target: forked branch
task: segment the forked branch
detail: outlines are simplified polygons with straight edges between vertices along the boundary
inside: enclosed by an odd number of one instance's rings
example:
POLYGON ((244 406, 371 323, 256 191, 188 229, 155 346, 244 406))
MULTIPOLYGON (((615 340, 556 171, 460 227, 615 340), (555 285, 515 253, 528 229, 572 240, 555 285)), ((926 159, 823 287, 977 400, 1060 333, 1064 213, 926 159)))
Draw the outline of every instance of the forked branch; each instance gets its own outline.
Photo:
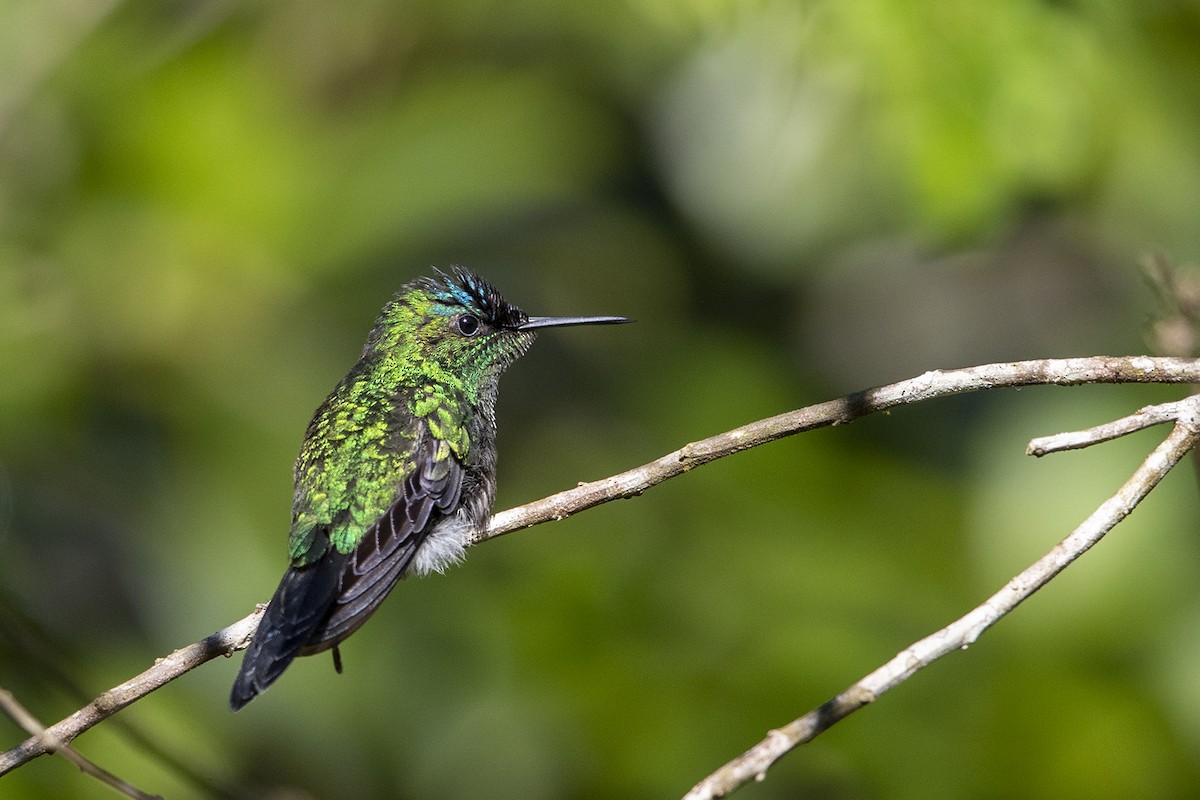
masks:
POLYGON ((1097 428, 1034 440, 1027 451, 1036 455, 1103 442, 1158 422, 1176 421, 1172 432, 1144 461, 1124 485, 1059 544, 1012 579, 987 600, 951 624, 913 644, 827 702, 786 725, 770 731, 762 741, 700 782, 685 796, 684 800, 710 800, 723 797, 751 780, 762 780, 767 769, 790 750, 815 738, 819 734, 943 656, 973 644, 980 635, 1062 571, 1127 516, 1165 476, 1200 441, 1200 394, 1183 401, 1143 409, 1134 415, 1097 428))
MULTIPOLYGON (((851 422, 866 415, 925 400, 993 388, 1041 385, 1076 385, 1090 383, 1200 383, 1200 360, 1187 358, 1097 357, 1009 362, 945 371, 932 371, 913 378, 765 419, 692 443, 643 466, 496 514, 488 528, 472 544, 548 521, 559 519, 611 500, 637 496, 661 482, 712 461, 795 433, 851 422)), ((196 643, 163 657, 141 674, 97 697, 92 703, 0 756, 0 776, 48 751, 46 741, 64 745, 103 720, 201 664, 222 655, 227 656, 249 645, 262 609, 196 643)), ((856 708, 880 692, 868 684, 869 695, 861 702, 857 696, 845 700, 856 708)), ((787 732, 771 735, 780 742, 787 732)), ((884 690, 894 684, 882 684, 884 690)))
POLYGON ((30 735, 43 739, 48 750, 59 753, 74 764, 83 772, 94 777, 118 792, 136 800, 162 800, 161 796, 148 794, 111 773, 88 759, 68 745, 63 744, 52 739, 41 722, 23 707, 9 691, 0 688, 0 709, 30 735))

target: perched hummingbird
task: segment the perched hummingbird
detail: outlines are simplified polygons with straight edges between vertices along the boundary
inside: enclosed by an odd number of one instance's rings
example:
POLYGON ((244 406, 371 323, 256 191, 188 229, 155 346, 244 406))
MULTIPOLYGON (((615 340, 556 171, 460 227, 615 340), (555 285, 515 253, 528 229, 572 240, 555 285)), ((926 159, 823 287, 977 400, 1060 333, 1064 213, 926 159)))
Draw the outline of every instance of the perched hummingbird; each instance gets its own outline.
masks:
POLYGON ((289 542, 290 565, 266 610, 233 685, 230 704, 236 712, 277 679, 295 657, 333 649, 335 666, 341 671, 337 645, 365 622, 403 575, 441 570, 462 559, 468 538, 487 524, 496 488, 495 404, 500 374, 530 347, 539 328, 630 322, 622 316, 529 317, 476 275, 458 266, 450 273, 416 280, 402 288, 382 310, 359 359, 315 413, 309 425, 294 470, 295 486, 289 542))

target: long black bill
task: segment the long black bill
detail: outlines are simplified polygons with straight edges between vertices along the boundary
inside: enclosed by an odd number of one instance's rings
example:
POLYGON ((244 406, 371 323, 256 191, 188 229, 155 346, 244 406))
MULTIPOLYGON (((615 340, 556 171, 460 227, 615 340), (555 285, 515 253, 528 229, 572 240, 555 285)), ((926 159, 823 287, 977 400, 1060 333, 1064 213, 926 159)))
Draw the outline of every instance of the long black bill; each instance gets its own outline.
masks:
POLYGON ((618 316, 576 316, 574 317, 531 317, 525 322, 519 325, 514 329, 522 331, 551 327, 559 327, 602 324, 619 324, 633 322, 631 319, 618 316))

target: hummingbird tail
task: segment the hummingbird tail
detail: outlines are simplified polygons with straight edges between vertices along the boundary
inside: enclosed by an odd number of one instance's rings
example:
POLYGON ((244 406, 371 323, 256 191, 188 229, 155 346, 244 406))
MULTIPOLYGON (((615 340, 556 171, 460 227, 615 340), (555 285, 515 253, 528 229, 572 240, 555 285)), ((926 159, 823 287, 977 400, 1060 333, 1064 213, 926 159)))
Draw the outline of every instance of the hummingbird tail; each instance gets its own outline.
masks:
POLYGON ((230 700, 231 709, 236 712, 271 685, 304 649, 311 635, 324 620, 338 593, 341 573, 346 559, 328 554, 317 562, 307 566, 289 568, 267 607, 253 640, 247 649, 239 672, 233 685, 230 700))

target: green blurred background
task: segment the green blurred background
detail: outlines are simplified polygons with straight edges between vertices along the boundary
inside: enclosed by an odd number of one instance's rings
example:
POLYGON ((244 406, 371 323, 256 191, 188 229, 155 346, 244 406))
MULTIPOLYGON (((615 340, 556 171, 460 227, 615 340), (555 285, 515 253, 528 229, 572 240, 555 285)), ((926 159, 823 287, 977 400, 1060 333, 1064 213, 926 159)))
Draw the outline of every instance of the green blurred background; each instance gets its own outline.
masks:
MULTIPOLYGON (((310 413, 353 361, 380 305, 406 280, 456 262, 476 268, 531 314, 626 313, 637 326, 547 334, 505 379, 500 404, 500 509, 636 465, 694 440, 764 416, 933 369, 1004 359, 1141 352, 1154 300, 1136 269, 1140 253, 1158 250, 1185 264, 1200 257, 1200 3, 1167 0, 732 2, 717 0, 320 2, 3 0, 0 20, 0 683, 49 723, 93 696, 266 601, 283 570, 292 462, 310 413)), ((238 660, 208 663, 118 717, 184 765, 147 752, 114 719, 77 740, 80 750, 143 789, 171 798, 673 798, 774 727, 819 704, 914 640, 963 613, 1057 541, 1119 485, 1165 430, 1037 462, 1022 455, 1029 437, 1096 424, 1182 392, 1169 386, 1010 390, 941 401, 782 442, 717 463, 628 501, 486 544, 446 576, 405 583, 344 650, 345 676, 323 658, 299 661, 268 694, 234 717, 225 703, 238 660)), ((1200 792, 1200 558, 1195 477, 1180 469, 1101 546, 964 654, 953 655, 785 760, 739 798, 1189 798, 1200 792)), ((64 761, 43 757, 0 780, 0 798, 112 797, 64 761)), ((0 717, 0 748, 24 737, 0 717)))

